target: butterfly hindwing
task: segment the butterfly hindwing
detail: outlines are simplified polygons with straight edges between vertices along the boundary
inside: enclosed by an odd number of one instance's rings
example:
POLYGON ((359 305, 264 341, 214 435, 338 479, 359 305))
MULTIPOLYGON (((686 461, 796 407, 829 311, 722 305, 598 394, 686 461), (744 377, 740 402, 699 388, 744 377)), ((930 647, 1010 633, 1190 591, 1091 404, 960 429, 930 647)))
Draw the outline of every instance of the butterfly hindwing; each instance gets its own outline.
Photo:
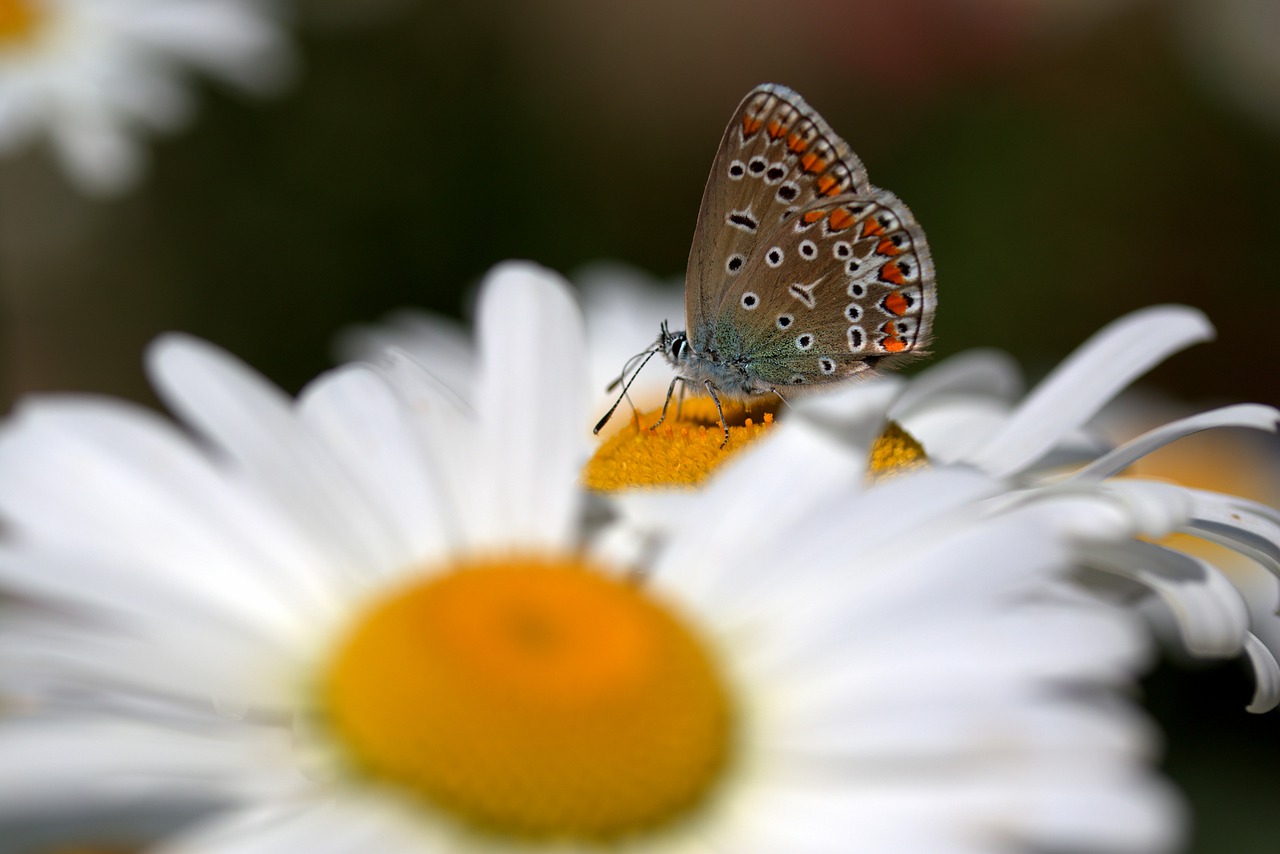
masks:
POLYGON ((773 231, 783 220, 814 204, 843 195, 874 193, 867 180, 865 168, 849 147, 799 95, 783 86, 768 84, 753 89, 739 105, 722 138, 703 197, 693 241, 686 284, 686 318, 692 342, 697 350, 706 347, 707 319, 756 258, 763 236, 773 231))
POLYGON ((928 344, 936 299, 933 266, 923 232, 905 205, 889 192, 876 190, 868 195, 846 195, 811 203, 764 232, 755 251, 712 311, 722 322, 731 319, 733 341, 710 342, 713 349, 739 348, 755 375, 776 387, 824 384, 848 378, 883 362, 894 362, 919 353, 928 344))

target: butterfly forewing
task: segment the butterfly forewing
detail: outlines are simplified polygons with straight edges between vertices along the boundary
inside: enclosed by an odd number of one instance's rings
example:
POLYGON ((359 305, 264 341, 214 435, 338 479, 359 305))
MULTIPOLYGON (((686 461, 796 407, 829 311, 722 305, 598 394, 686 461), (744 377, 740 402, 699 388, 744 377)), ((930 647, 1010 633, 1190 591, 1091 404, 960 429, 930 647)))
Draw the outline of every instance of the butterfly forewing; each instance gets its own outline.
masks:
MULTIPOLYGON (((927 346, 935 301, 934 271, 923 233, 904 204, 889 192, 876 191, 868 195, 846 195, 814 202, 764 231, 755 250, 716 305, 707 309, 717 318, 729 319, 736 339, 755 376, 777 386, 817 385, 847 378, 883 361, 899 361, 927 346)), ((729 342, 712 342, 712 348, 724 348, 729 342)))
POLYGON ((784 87, 771 84, 757 87, 740 103, 723 136, 703 197, 689 262, 686 286, 686 315, 691 342, 696 350, 705 349, 709 332, 707 320, 754 262, 762 246, 763 235, 773 232, 781 222, 814 204, 840 196, 872 194, 863 165, 849 147, 799 95, 784 87))

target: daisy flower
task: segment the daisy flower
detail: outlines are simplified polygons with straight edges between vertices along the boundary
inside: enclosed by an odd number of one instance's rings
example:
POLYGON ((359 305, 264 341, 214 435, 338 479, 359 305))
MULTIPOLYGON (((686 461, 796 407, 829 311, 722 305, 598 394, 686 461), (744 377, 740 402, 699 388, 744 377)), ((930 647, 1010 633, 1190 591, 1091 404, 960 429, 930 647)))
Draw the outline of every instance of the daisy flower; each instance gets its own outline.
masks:
POLYGON ((293 851, 955 852, 1169 850, 1179 839, 1179 807, 1147 767, 1152 734, 1112 689, 1125 686, 1144 658, 1145 640, 1128 613, 1064 586, 1063 518, 1101 533, 1122 519, 1100 501, 990 509, 1002 485, 977 471, 934 469, 867 487, 858 458, 834 452, 829 438, 799 419, 735 461, 704 491, 671 496, 678 520, 640 560, 624 561, 596 535, 579 484, 586 359, 577 307, 560 281, 526 264, 500 267, 481 289, 478 312, 479 371, 469 407, 403 355, 332 371, 291 400, 229 355, 187 337, 166 337, 149 354, 156 388, 190 433, 143 409, 116 401, 70 397, 26 401, 0 433, 0 579, 25 602, 2 623, 0 686, 27 710, 0 723, 0 810, 12 814, 197 798, 222 801, 223 813, 168 840, 160 850, 193 854, 293 851))
POLYGON ((66 171, 82 189, 94 193, 116 193, 135 183, 144 169, 145 153, 134 137, 145 131, 172 131, 190 121, 193 97, 183 78, 191 71, 206 73, 250 93, 264 94, 278 90, 290 74, 292 58, 284 36, 260 4, 247 0, 0 0, 0 153, 8 153, 46 134, 66 171))

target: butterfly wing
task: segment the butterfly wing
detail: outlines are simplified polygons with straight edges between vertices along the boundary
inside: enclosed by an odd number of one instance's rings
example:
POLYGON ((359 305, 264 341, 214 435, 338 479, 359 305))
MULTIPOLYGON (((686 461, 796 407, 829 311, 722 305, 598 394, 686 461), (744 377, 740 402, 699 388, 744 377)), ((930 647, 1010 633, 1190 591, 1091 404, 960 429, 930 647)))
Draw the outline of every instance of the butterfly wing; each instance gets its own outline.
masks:
POLYGON ((876 365, 898 363, 921 352, 930 339, 936 300, 934 268, 923 232, 906 206, 889 191, 874 190, 870 195, 849 195, 815 201, 765 231, 755 251, 712 311, 717 321, 713 345, 723 356, 744 358, 754 376, 791 396, 802 386, 837 382, 866 371, 876 365))
POLYGON ((722 138, 703 196, 688 265, 686 281, 686 318, 689 337, 695 351, 707 349, 709 331, 707 320, 754 259, 763 234, 771 232, 786 215, 792 215, 814 203, 847 194, 867 195, 873 192, 862 163, 830 126, 794 91, 774 84, 765 84, 751 91, 737 108, 722 138))

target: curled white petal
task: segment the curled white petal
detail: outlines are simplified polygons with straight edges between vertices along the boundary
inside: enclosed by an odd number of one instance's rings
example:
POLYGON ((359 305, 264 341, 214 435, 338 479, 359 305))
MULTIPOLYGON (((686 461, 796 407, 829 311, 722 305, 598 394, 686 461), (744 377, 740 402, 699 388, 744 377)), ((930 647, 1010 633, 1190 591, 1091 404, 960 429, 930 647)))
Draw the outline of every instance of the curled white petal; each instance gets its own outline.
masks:
POLYGON ((1175 616, 1184 644, 1192 654, 1208 657, 1232 657, 1242 652, 1249 625, 1249 616, 1246 604, 1237 589, 1213 565, 1193 556, 1137 540, 1123 543, 1091 543, 1084 551, 1088 563, 1120 576, 1133 580, 1155 593, 1175 616))
POLYGON ((1079 479, 1102 479, 1114 476, 1141 458, 1176 440, 1207 430, 1222 427, 1243 427, 1275 432, 1280 418, 1280 410, 1260 404, 1241 404, 1225 407, 1168 423, 1147 432, 1125 443, 1074 473, 1073 477, 1079 479))
POLYGON ((1248 711, 1254 713, 1266 713, 1280 705, 1280 666, 1271 652, 1254 634, 1248 634, 1245 639, 1244 649, 1249 659, 1255 678, 1255 691, 1251 702, 1247 707, 1248 711))
POLYGON ((1174 352, 1213 337, 1213 328, 1201 311, 1181 306, 1157 306, 1129 314, 1095 334, 1035 388, 1009 420, 969 461, 994 475, 1007 476, 1034 462, 1067 433, 1085 423, 1119 391, 1174 352))

